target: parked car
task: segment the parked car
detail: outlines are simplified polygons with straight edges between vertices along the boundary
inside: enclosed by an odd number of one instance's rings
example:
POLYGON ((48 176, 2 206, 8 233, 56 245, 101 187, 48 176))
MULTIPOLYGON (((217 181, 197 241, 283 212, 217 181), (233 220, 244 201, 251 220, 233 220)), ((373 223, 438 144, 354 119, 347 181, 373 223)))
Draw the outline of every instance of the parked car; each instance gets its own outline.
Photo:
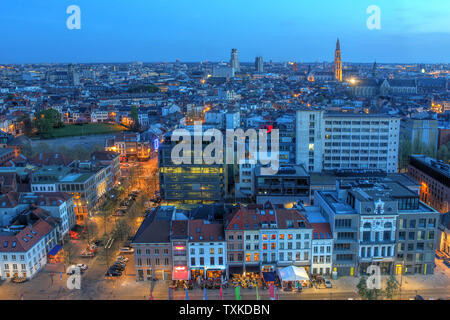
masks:
POLYGON ((326 288, 332 288, 332 284, 330 280, 331 279, 325 279, 324 282, 326 288))
POLYGON ((122 275, 122 274, 123 273, 119 272, 108 270, 105 274, 106 277, 118 277, 122 275))
POLYGON ((116 261, 124 263, 128 262, 130 260, 127 258, 122 256, 118 256, 116 261))
POLYGON ((101 240, 94 240, 93 242, 97 247, 105 245, 104 244, 102 240, 101 240))
POLYGON ((444 259, 443 263, 448 267, 450 268, 450 259, 444 259))
POLYGON ((80 268, 81 271, 86 271, 88 268, 88 266, 84 264, 79 264, 75 265, 79 268, 80 268))
POLYGON ((120 250, 121 253, 133 253, 134 251, 134 249, 130 247, 122 247, 120 250))
POLYGON ((81 253, 81 257, 86 258, 91 258, 95 256, 96 255, 92 252, 88 251, 84 251, 81 253))
POLYGON ((114 265, 109 269, 114 270, 119 272, 123 272, 125 269, 126 268, 121 265, 114 265))
POLYGON ((125 215, 125 211, 121 210, 117 210, 113 215, 114 216, 123 216, 125 215))

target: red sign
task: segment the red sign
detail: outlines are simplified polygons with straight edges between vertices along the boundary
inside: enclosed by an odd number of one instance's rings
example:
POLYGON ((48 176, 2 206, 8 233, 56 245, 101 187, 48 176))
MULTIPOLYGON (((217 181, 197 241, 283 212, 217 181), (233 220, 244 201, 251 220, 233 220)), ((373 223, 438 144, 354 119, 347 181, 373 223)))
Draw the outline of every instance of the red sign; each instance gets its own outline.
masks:
POLYGON ((175 250, 185 250, 185 247, 183 246, 175 246, 175 250))
POLYGON ((175 266, 174 268, 172 280, 189 280, 189 274, 187 266, 175 266))

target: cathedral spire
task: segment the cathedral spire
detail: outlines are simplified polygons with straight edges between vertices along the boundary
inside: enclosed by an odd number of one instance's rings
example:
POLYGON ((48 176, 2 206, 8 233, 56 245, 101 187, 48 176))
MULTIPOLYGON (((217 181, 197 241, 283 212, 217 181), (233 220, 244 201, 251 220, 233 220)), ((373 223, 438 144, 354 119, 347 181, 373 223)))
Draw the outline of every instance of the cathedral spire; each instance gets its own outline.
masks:
POLYGON ((342 61, 341 54, 339 37, 337 40, 336 47, 334 65, 334 76, 336 81, 342 82, 342 61))

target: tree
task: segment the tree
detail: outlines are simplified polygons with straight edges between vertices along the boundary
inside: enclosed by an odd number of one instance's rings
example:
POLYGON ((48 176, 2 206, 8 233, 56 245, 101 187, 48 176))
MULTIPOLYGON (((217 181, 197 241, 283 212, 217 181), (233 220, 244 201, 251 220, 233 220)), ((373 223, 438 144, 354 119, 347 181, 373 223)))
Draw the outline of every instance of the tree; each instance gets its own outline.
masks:
POLYGON ((362 299, 371 300, 377 300, 383 295, 383 291, 380 289, 369 289, 367 286, 367 279, 366 277, 362 277, 359 282, 357 286, 358 294, 362 299))
POLYGON ((101 205, 99 207, 99 211, 101 218, 102 216, 104 227, 104 235, 108 234, 107 233, 107 227, 109 219, 113 212, 115 205, 116 204, 112 201, 108 199, 108 200, 103 201, 101 205))
POLYGON ((46 136, 51 136, 51 131, 52 133, 53 128, 58 128, 63 126, 63 122, 61 120, 61 114, 56 110, 51 108, 38 112, 35 117, 35 124, 38 130, 39 134, 46 136))
POLYGON ((132 231, 130 226, 129 225, 125 220, 121 219, 116 222, 114 231, 113 232, 113 237, 122 241, 128 238, 130 235, 132 231))
POLYGON ((92 239, 93 239, 97 236, 98 230, 97 224, 92 221, 87 221, 85 224, 86 232, 88 243, 90 243, 92 239))
POLYGON ((29 143, 24 144, 21 149, 21 152, 25 157, 30 158, 34 155, 33 150, 31 143, 27 142, 29 143))
POLYGON ((445 163, 449 163, 450 159, 450 142, 446 145, 442 145, 439 149, 437 153, 437 158, 438 160, 442 160, 445 163))
POLYGON ((25 115, 19 118, 19 122, 23 125, 24 134, 28 137, 30 137, 32 134, 34 127, 29 115, 25 115))
POLYGON ((400 170, 408 168, 409 158, 412 153, 412 146, 410 140, 405 139, 407 138, 402 137, 400 140, 399 145, 399 168, 400 170))
POLYGON ((397 294, 399 287, 399 286, 396 280, 393 276, 389 276, 391 277, 388 279, 385 291, 385 294, 387 298, 392 300, 395 295, 397 294))
POLYGON ((68 266, 74 263, 75 262, 76 254, 75 247, 72 243, 71 241, 68 241, 64 243, 62 254, 63 261, 66 266, 68 266))
POLYGON ((367 290, 368 292, 367 286, 367 282, 366 284, 367 279, 364 277, 362 277, 357 285, 357 288, 358 294, 362 299, 366 299, 367 295, 367 290))
POLYGON ((139 122, 138 111, 136 106, 132 106, 131 109, 131 119, 133 120, 132 129, 134 131, 139 131, 139 122))
POLYGON ((84 147, 80 145, 76 145, 71 151, 71 156, 76 160, 85 160, 89 159, 91 155, 91 151, 84 147))
POLYGON ((40 142, 34 149, 33 147, 34 154, 41 153, 47 153, 52 152, 52 148, 46 143, 44 142, 40 142))

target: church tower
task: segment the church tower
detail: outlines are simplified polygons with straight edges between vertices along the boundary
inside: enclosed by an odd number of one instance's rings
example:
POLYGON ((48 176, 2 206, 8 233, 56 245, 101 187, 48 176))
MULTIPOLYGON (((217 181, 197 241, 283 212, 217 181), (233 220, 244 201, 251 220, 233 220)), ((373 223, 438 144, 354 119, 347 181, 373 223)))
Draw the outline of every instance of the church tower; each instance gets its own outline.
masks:
POLYGON ((334 68, 334 76, 336 81, 342 82, 342 62, 341 55, 340 42, 338 38, 337 41, 335 53, 334 68))

